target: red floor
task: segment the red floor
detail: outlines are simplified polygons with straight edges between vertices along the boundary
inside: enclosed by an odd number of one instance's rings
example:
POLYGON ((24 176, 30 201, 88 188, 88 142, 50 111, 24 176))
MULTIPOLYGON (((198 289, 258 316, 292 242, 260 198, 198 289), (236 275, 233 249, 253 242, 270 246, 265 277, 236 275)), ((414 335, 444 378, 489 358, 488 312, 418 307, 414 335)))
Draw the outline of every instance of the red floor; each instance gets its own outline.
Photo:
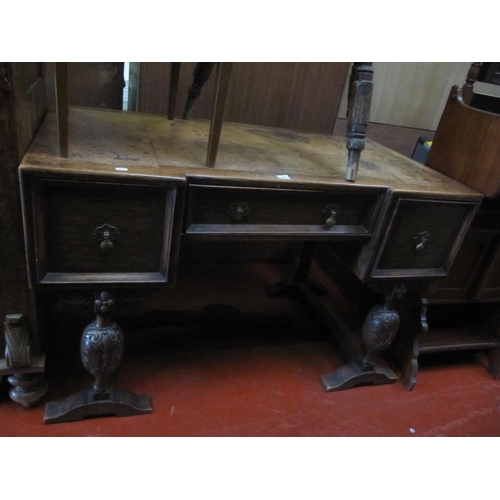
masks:
POLYGON ((410 393, 399 383, 381 386, 367 386, 334 393, 324 393, 318 378, 339 366, 341 362, 328 342, 314 334, 308 317, 294 301, 286 298, 268 299, 262 286, 280 278, 281 269, 260 264, 227 269, 216 266, 204 268, 203 281, 198 274, 196 290, 183 285, 195 270, 181 270, 178 287, 167 294, 167 307, 182 303, 184 309, 196 311, 213 302, 223 302, 237 307, 250 318, 257 319, 253 330, 226 331, 219 336, 213 332, 205 336, 191 332, 162 337, 161 332, 151 335, 142 344, 137 335, 129 342, 123 363, 113 378, 114 385, 152 396, 154 413, 145 416, 96 418, 79 422, 47 425, 42 422, 45 402, 60 399, 89 386, 93 380, 78 363, 78 353, 69 355, 64 363, 59 357, 62 349, 77 351, 78 338, 49 352, 48 364, 49 390, 39 407, 28 409, 9 401, 8 385, 4 379, 0 392, 0 436, 420 436, 500 436, 500 383, 492 380, 481 363, 481 356, 472 354, 448 356, 444 359, 422 357, 416 388, 410 393), (272 325, 268 331, 254 331, 262 318, 272 325), (287 321, 292 325, 292 335, 281 334, 280 330, 287 321))

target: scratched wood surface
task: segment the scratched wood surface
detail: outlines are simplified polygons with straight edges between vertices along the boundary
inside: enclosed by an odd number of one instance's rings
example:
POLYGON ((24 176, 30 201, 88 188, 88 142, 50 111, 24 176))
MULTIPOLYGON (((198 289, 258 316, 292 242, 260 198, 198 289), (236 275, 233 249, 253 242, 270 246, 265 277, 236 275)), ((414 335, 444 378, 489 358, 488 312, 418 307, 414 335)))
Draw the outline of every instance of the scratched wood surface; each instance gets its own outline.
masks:
POLYGON ((84 108, 72 108, 70 116, 69 159, 57 158, 57 148, 53 117, 49 115, 22 164, 24 168, 35 168, 55 171, 59 170, 85 172, 106 176, 137 175, 146 180, 161 177, 205 176, 214 180, 222 179, 236 183, 240 180, 278 185, 337 184, 345 186, 388 186, 398 191, 412 193, 476 197, 477 193, 445 176, 372 141, 368 141, 362 156, 359 176, 355 184, 345 181, 346 156, 345 138, 248 125, 224 123, 216 166, 213 170, 204 167, 210 122, 199 120, 169 120, 159 116, 124 112, 95 110, 84 108))

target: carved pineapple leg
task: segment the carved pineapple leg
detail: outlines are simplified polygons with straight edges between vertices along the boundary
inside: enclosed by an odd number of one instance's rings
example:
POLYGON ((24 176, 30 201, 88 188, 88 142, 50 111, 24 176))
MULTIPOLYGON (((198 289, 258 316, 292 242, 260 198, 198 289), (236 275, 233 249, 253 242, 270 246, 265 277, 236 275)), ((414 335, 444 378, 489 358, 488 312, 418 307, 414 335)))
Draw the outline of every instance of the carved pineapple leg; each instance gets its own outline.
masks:
POLYGON ((29 333, 24 316, 20 314, 10 314, 5 316, 5 358, 0 360, 0 382, 3 375, 9 375, 8 380, 13 387, 9 393, 12 400, 26 407, 35 406, 45 394, 49 386, 44 375, 45 355, 32 355, 31 351, 29 333))
POLYGON ((124 343, 122 329, 110 319, 110 312, 114 304, 114 300, 108 292, 103 292, 97 295, 95 303, 96 320, 86 327, 81 338, 81 354, 83 366, 94 376, 94 383, 91 389, 85 390, 64 400, 48 403, 45 409, 44 423, 57 423, 81 420, 89 417, 106 415, 127 416, 146 414, 152 412, 151 397, 146 395, 138 395, 122 389, 116 389, 109 387, 108 382, 109 375, 116 370, 121 361, 124 349, 124 343))
POLYGON ((364 356, 352 356, 352 361, 329 374, 322 376, 321 381, 324 389, 328 392, 350 389, 358 385, 370 384, 379 385, 397 382, 397 376, 388 368, 379 366, 374 363, 373 357, 375 353, 388 348, 395 336, 400 323, 399 316, 394 306, 395 301, 401 298, 406 292, 406 287, 402 285, 396 285, 383 305, 378 305, 371 308, 364 322, 362 329, 362 338, 366 350, 364 356))

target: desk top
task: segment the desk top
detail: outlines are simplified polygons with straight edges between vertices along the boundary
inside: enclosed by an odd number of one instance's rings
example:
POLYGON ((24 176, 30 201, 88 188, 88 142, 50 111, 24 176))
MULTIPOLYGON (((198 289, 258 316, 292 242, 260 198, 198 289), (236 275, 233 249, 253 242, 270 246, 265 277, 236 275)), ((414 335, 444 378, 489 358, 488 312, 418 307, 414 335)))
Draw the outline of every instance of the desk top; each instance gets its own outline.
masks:
POLYGON ((58 158, 56 120, 54 113, 48 115, 20 166, 24 169, 36 170, 47 175, 63 172, 67 175, 76 172, 90 176, 139 178, 147 182, 190 177, 202 177, 210 182, 246 183, 276 187, 341 186, 388 186, 396 192, 481 199, 480 194, 443 175, 370 140, 366 140, 366 147, 362 154, 357 180, 353 183, 345 180, 347 152, 345 138, 224 122, 215 169, 206 167, 205 162, 210 122, 198 120, 168 120, 162 116, 74 107, 70 111, 69 134, 69 158, 58 158))

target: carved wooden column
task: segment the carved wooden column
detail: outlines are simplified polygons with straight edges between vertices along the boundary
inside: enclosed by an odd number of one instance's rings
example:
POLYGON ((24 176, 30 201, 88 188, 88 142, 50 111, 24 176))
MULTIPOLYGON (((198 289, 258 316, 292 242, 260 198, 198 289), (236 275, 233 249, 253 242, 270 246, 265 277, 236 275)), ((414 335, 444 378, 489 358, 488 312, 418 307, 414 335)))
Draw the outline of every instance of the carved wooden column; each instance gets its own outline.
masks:
POLYGON ((96 294, 94 304, 96 319, 85 328, 81 340, 81 356, 83 365, 94 377, 94 383, 91 389, 84 390, 63 400, 46 404, 44 423, 57 423, 81 420, 88 417, 104 415, 129 416, 146 414, 152 412, 151 397, 146 395, 138 395, 122 389, 109 388, 108 381, 110 374, 116 370, 122 359, 124 348, 123 334, 121 328, 111 320, 110 314, 114 304, 114 297, 109 293, 104 291, 96 294))
POLYGON ((36 405, 45 394, 48 388, 48 384, 44 376, 45 355, 33 356, 31 352, 30 339, 29 333, 24 316, 21 314, 10 314, 5 317, 5 358, 0 360, 0 377, 3 375, 10 375, 7 380, 15 387, 10 390, 9 394, 12 400, 26 407, 31 407, 36 405))
POLYGON ((347 122, 347 145, 348 153, 346 179, 349 181, 355 181, 359 165, 361 152, 365 146, 365 139, 370 116, 371 103, 373 83, 373 70, 372 63, 363 63, 355 62, 353 64, 349 84, 347 122))

